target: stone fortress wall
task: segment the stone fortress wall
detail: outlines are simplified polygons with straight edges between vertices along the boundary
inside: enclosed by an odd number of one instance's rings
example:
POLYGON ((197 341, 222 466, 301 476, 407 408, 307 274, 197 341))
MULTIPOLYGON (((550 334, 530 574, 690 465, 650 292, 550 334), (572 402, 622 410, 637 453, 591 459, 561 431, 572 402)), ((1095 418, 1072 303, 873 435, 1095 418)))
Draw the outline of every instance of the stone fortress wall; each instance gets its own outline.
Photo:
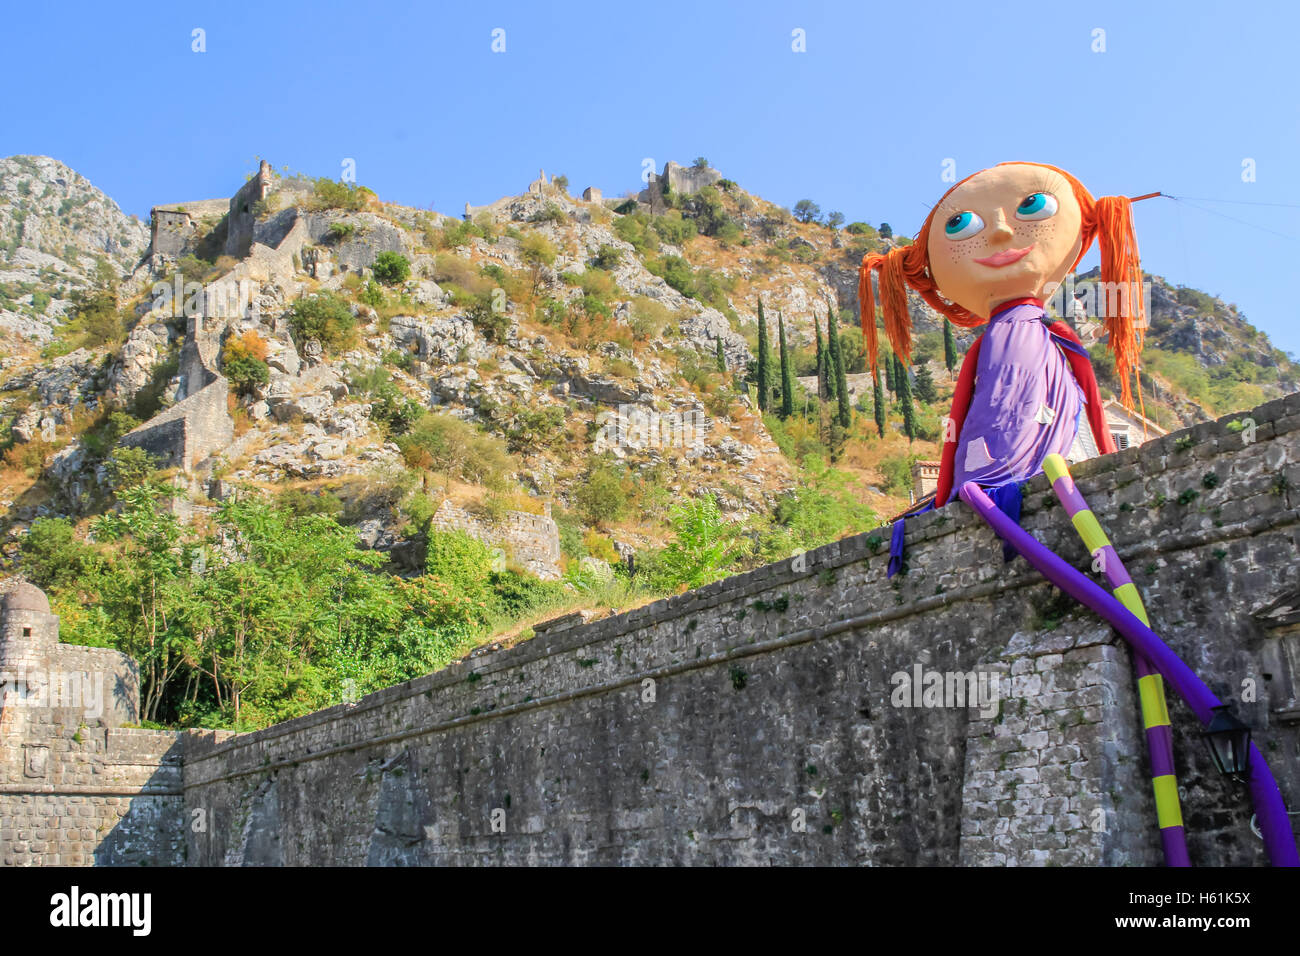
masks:
MULTIPOLYGON (((442 671, 255 733, 140 731, 3 710, 0 859, 29 863, 484 865, 502 863, 1157 865, 1160 853, 1130 653, 1107 627, 1063 597, 1020 559, 1004 565, 999 541, 968 509, 955 505, 908 522, 906 574, 887 579, 888 527, 616 616, 569 627, 538 627, 536 637, 511 648, 487 648, 442 671), (930 706, 899 691, 899 675, 969 676, 997 689, 996 706, 930 706)), ((1300 535, 1300 394, 1076 466, 1075 476, 1145 597, 1155 630, 1250 724, 1290 807, 1300 807, 1300 581, 1296 556, 1300 535)), ((1262 865, 1246 791, 1215 774, 1190 711, 1170 698, 1178 774, 1191 857, 1197 865, 1262 865)), ((1027 484, 1023 526, 1081 568, 1090 561, 1042 476, 1027 484)), ((5 603, 5 629, 41 600, 5 603)), ((39 656, 30 644, 6 636, 4 655, 39 656)))

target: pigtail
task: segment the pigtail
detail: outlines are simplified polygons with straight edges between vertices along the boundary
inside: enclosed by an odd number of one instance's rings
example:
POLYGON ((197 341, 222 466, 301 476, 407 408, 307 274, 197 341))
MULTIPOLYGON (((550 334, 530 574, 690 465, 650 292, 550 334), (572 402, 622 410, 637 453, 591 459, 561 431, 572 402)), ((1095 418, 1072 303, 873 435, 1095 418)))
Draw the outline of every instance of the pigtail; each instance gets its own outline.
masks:
POLYGON ((1142 347, 1146 323, 1142 293, 1142 276, 1130 200, 1120 196, 1097 197, 1092 214, 1093 223, 1085 223, 1085 229, 1092 228, 1099 242, 1101 261, 1101 278, 1105 300, 1104 326, 1109 336, 1109 347, 1115 358, 1116 370, 1121 386, 1121 401, 1131 411, 1134 406, 1129 372, 1135 372, 1142 347))
POLYGON ((859 271, 858 295, 861 325, 867 356, 867 370, 874 373, 877 367, 878 357, 878 335, 876 325, 876 308, 872 285, 872 272, 878 260, 884 258, 876 254, 870 253, 863 257, 859 271))
POLYGON ((893 248, 886 254, 871 253, 863 257, 859 275, 859 299, 862 325, 870 370, 874 372, 877 368, 879 348, 875 317, 875 297, 872 292, 871 273, 877 272, 884 329, 894 353, 906 364, 910 365, 912 346, 912 323, 907 301, 907 280, 905 261, 913 252, 914 246, 893 248))

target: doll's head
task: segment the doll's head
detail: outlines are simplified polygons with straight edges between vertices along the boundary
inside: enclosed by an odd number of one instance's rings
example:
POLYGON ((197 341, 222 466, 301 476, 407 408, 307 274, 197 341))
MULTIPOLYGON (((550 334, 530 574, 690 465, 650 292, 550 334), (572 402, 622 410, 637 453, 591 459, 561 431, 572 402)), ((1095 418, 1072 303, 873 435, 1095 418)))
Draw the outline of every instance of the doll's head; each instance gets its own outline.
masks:
POLYGON ((914 243, 883 254, 868 254, 862 261, 859 286, 863 330, 872 369, 876 366, 878 347, 871 273, 878 272, 884 327, 894 349, 905 362, 911 359, 911 323, 906 301, 906 285, 916 290, 928 304, 963 328, 984 324, 1001 303, 1027 297, 1043 300, 1052 295, 1095 240, 1101 241, 1102 281, 1123 292, 1107 299, 1120 304, 1117 314, 1104 317, 1125 403, 1131 405, 1129 373, 1141 349, 1142 327, 1139 262, 1129 200, 1123 196, 1094 198, 1071 174, 1050 165, 1015 162, 1002 164, 973 174, 951 188, 929 214, 914 243))

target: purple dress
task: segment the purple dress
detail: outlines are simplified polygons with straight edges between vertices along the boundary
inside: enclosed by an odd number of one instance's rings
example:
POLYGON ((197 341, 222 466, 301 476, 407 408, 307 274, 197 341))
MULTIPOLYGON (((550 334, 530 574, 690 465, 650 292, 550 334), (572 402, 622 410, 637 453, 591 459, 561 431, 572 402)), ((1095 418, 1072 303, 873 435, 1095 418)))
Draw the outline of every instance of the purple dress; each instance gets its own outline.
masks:
POLYGON ((955 456, 951 501, 967 480, 988 488, 1027 480, 1040 472, 1047 454, 1068 455, 1077 434, 1085 399, 1064 353, 1049 332, 1042 307, 1024 302, 997 313, 990 319, 979 353, 972 399, 960 433, 955 456))

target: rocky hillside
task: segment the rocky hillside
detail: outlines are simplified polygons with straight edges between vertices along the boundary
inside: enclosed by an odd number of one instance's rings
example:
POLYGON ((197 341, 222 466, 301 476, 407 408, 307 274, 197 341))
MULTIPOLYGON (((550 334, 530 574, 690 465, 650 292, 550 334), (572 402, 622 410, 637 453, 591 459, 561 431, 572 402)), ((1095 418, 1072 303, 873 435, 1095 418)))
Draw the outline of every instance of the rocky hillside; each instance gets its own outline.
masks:
MULTIPOLYGON (((889 230, 860 223, 833 227, 768 203, 707 169, 670 166, 648 189, 616 199, 577 199, 543 174, 527 191, 454 218, 383 202, 367 189, 299 177, 250 178, 249 202, 157 207, 152 249, 149 230, 71 170, 45 157, 14 157, 0 162, 0 417, 6 430, 0 492, 10 547, 39 514, 84 517, 111 507, 115 491, 153 469, 185 486, 199 515, 240 486, 278 495, 308 495, 362 528, 370 545, 394 549, 447 500, 488 520, 555 507, 566 555, 624 555, 661 543, 672 504, 712 495, 729 517, 755 531, 793 525, 790 494, 826 479, 822 459, 833 459, 848 494, 885 517, 906 503, 910 462, 937 455, 938 424, 951 391, 938 318, 917 301, 918 355, 937 387, 919 398, 919 439, 907 441, 896 406, 878 436, 866 388, 851 428, 834 427, 814 396, 799 391, 795 415, 784 421, 758 415, 751 387, 761 297, 776 355, 778 322, 784 323, 795 375, 815 373, 814 328, 833 310, 841 329, 847 372, 862 371, 862 342, 856 327, 856 269, 863 253, 895 242, 889 230), (198 390, 214 378, 229 385, 227 407, 193 411, 198 390), (213 306, 228 291, 233 308, 213 306)), ((1154 278, 1146 386, 1147 414, 1172 427, 1297 389, 1295 367, 1230 305, 1154 278)))
POLYGON ((90 285, 101 270, 110 269, 115 277, 133 270, 149 244, 149 228, 134 217, 125 216, 116 204, 75 171, 46 156, 14 156, 0 160, 0 330, 9 340, 15 337, 43 344, 49 342, 68 312, 70 291, 90 285))

